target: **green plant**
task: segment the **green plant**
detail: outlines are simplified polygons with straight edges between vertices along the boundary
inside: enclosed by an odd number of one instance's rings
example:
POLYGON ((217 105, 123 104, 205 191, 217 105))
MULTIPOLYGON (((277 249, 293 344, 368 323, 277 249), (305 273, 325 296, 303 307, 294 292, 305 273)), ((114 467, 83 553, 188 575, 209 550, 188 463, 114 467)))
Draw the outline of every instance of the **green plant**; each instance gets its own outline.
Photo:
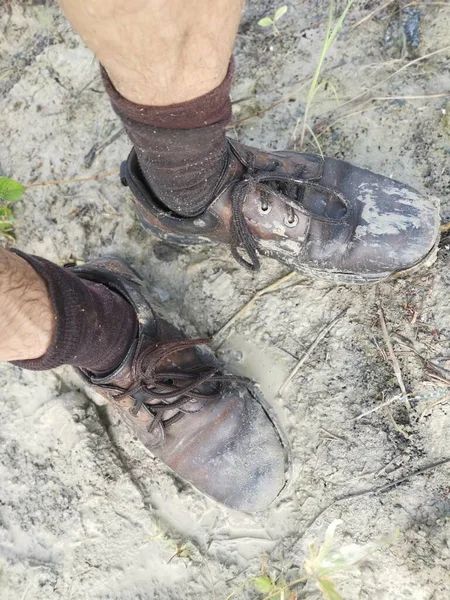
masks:
POLYGON ((348 12, 353 4, 354 0, 346 0, 346 4, 340 16, 333 26, 335 15, 335 0, 330 0, 329 15, 324 43, 316 67, 310 86, 306 101, 303 118, 303 122, 299 146, 302 151, 306 132, 309 131, 321 154, 322 152, 318 140, 308 122, 309 113, 316 94, 321 88, 328 84, 336 95, 334 87, 328 82, 320 79, 324 63, 329 51, 342 27, 348 12))
POLYGON ((278 35, 279 31, 275 24, 279 19, 285 15, 288 9, 287 5, 282 5, 284 6, 279 7, 271 17, 266 16, 258 21, 258 25, 264 28, 272 26, 275 34, 278 35))
POLYGON ((323 544, 320 547, 315 539, 308 546, 310 555, 304 562, 305 573, 309 581, 314 581, 326 600, 343 600, 335 587, 334 577, 344 574, 375 552, 393 543, 397 536, 396 532, 392 535, 369 543, 362 546, 351 544, 334 548, 334 537, 337 526, 343 522, 335 519, 327 528, 323 544))
POLYGON ((321 592, 324 600, 343 600, 336 588, 335 578, 347 573, 373 553, 393 543, 397 537, 397 533, 361 546, 350 544, 336 548, 334 541, 336 529, 343 521, 335 520, 328 527, 321 545, 314 539, 308 545, 309 555, 305 558, 303 568, 305 575, 288 583, 282 575, 273 579, 267 572, 266 566, 262 568, 260 574, 247 580, 227 597, 228 600, 236 596, 238 592, 250 584, 254 585, 257 591, 264 595, 262 600, 292 600, 297 598, 297 588, 301 585, 305 586, 309 583, 313 583, 321 592))
POLYGON ((14 217, 11 205, 22 197, 25 187, 21 184, 9 178, 4 177, 0 177, 0 235, 10 241, 14 241, 14 230, 13 225, 14 217))

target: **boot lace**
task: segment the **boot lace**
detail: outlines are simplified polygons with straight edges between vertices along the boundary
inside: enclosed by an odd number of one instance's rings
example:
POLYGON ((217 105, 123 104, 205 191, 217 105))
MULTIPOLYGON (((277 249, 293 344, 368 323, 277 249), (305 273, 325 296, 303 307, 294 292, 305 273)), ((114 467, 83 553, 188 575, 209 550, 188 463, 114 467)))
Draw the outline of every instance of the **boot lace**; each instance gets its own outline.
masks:
POLYGON ((183 417, 183 413, 196 412, 202 408, 207 401, 217 400, 222 394, 224 383, 238 380, 242 378, 222 373, 214 367, 202 366, 171 371, 159 370, 160 363, 174 353, 200 345, 208 344, 210 340, 206 339, 175 339, 150 345, 145 348, 141 347, 146 338, 142 338, 136 351, 131 368, 132 379, 135 383, 130 388, 120 391, 119 387, 113 389, 120 392, 112 396, 115 401, 119 401, 130 396, 135 401, 129 412, 136 417, 143 405, 154 417, 148 428, 149 433, 153 432, 158 426, 162 424, 163 434, 165 429, 183 417), (200 401, 200 407, 196 410, 186 410, 186 405, 200 401), (176 409, 180 411, 168 418, 164 419, 165 413, 176 409), (204 390, 199 391, 202 385, 204 390))
POLYGON ((232 221, 231 226, 231 252, 236 261, 244 267, 252 271, 258 271, 260 267, 259 250, 259 245, 249 227, 248 222, 243 213, 243 206, 250 193, 258 187, 261 210, 263 214, 270 211, 270 202, 267 198, 275 196, 286 204, 286 217, 284 222, 287 227, 295 227, 298 222, 296 211, 320 221, 328 223, 339 223, 344 221, 345 217, 335 218, 319 215, 305 208, 302 203, 306 189, 309 186, 317 189, 329 199, 336 198, 347 208, 347 203, 341 195, 315 182, 320 176, 306 179, 302 177, 307 167, 300 166, 296 175, 275 172, 281 164, 276 160, 262 169, 255 166, 255 156, 252 152, 248 151, 245 158, 246 163, 246 172, 244 178, 234 183, 231 193, 232 221), (242 256, 240 249, 243 249, 247 257, 242 256))

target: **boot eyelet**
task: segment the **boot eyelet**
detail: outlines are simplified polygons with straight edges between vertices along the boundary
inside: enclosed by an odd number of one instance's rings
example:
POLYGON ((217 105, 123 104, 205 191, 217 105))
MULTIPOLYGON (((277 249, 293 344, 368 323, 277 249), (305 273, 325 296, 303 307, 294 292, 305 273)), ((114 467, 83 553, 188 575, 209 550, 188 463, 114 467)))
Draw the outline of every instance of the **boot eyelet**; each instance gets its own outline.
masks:
POLYGON ((137 418, 138 417, 139 409, 135 410, 137 409, 133 406, 131 406, 128 410, 131 415, 135 418, 137 418))
POLYGON ((259 206, 259 210, 260 214, 265 215, 269 214, 271 212, 272 208, 272 206, 270 202, 266 201, 265 202, 261 202, 259 206))
POLYGON ((287 216, 284 219, 284 223, 287 227, 292 228, 296 227, 298 225, 299 221, 298 215, 294 213, 293 215, 287 216))
POLYGON ((272 171, 276 171, 277 169, 281 167, 281 165, 280 161, 276 160, 273 160, 270 166, 270 170, 272 171))

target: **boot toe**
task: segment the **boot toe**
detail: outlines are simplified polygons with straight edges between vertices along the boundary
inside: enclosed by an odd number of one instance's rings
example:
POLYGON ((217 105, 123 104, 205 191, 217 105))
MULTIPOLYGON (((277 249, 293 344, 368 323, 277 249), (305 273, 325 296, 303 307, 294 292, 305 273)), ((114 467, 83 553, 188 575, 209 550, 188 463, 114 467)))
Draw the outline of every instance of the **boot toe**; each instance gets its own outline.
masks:
POLYGON ((439 212, 434 199, 422 196, 414 190, 395 181, 380 177, 379 181, 364 184, 359 187, 360 216, 351 247, 356 262, 355 267, 363 272, 392 273, 408 270, 424 260, 436 244, 439 232, 439 212))
MULTIPOLYGON (((383 279, 393 274, 409 270, 432 258, 432 252, 436 245, 439 234, 439 203, 436 198, 423 196, 411 187, 389 178, 335 159, 326 158, 324 167, 322 183, 336 190, 348 203, 348 225, 347 234, 341 226, 340 237, 340 252, 336 243, 336 231, 332 231, 329 243, 321 237, 324 263, 333 270, 354 275, 366 281, 383 279), (327 253, 327 248, 334 251, 327 253), (346 242, 342 243, 345 235, 346 242)), ((320 248, 316 247, 315 252, 320 253, 320 248)))
POLYGON ((166 441, 165 462, 175 471, 201 491, 210 497, 233 509, 248 512, 255 512, 265 509, 277 498, 287 482, 289 463, 289 453, 273 421, 261 404, 257 394, 243 385, 229 387, 216 406, 206 407, 196 415, 186 415, 183 419, 184 436, 180 436, 176 423, 166 441))
POLYGON ((252 422, 245 427, 245 433, 223 449, 220 470, 228 481, 228 485, 224 488, 222 502, 231 508, 247 512, 255 512, 265 509, 278 497, 285 486, 287 481, 288 459, 286 450, 281 441, 277 431, 263 409, 255 404, 256 411, 252 411, 252 422))

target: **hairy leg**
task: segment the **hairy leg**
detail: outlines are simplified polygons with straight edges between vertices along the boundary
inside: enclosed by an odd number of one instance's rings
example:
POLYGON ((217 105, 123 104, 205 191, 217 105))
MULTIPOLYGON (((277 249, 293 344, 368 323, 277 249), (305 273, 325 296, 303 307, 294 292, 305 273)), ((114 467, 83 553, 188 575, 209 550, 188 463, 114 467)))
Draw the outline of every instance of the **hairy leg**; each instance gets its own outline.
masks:
POLYGON ((1 333, 0 352, 0 360, 5 361, 35 359, 44 355, 51 343, 55 321, 52 306, 45 283, 42 279, 28 263, 20 257, 0 248, 0 329, 1 333))
POLYGON ((100 63, 104 66, 116 88, 124 97, 138 104, 162 106, 184 102, 198 97, 214 89, 224 80, 232 52, 244 0, 58 0, 64 13, 87 44, 95 53, 100 63))
POLYGON ((124 297, 104 285, 78 277, 72 271, 52 263, 43 258, 26 254, 18 250, 10 252, 0 248, 0 328, 2 332, 0 339, 0 361, 10 361, 22 367, 34 370, 45 370, 65 364, 83 368, 100 376, 112 372, 124 359, 137 335, 138 326, 134 309, 124 297))

